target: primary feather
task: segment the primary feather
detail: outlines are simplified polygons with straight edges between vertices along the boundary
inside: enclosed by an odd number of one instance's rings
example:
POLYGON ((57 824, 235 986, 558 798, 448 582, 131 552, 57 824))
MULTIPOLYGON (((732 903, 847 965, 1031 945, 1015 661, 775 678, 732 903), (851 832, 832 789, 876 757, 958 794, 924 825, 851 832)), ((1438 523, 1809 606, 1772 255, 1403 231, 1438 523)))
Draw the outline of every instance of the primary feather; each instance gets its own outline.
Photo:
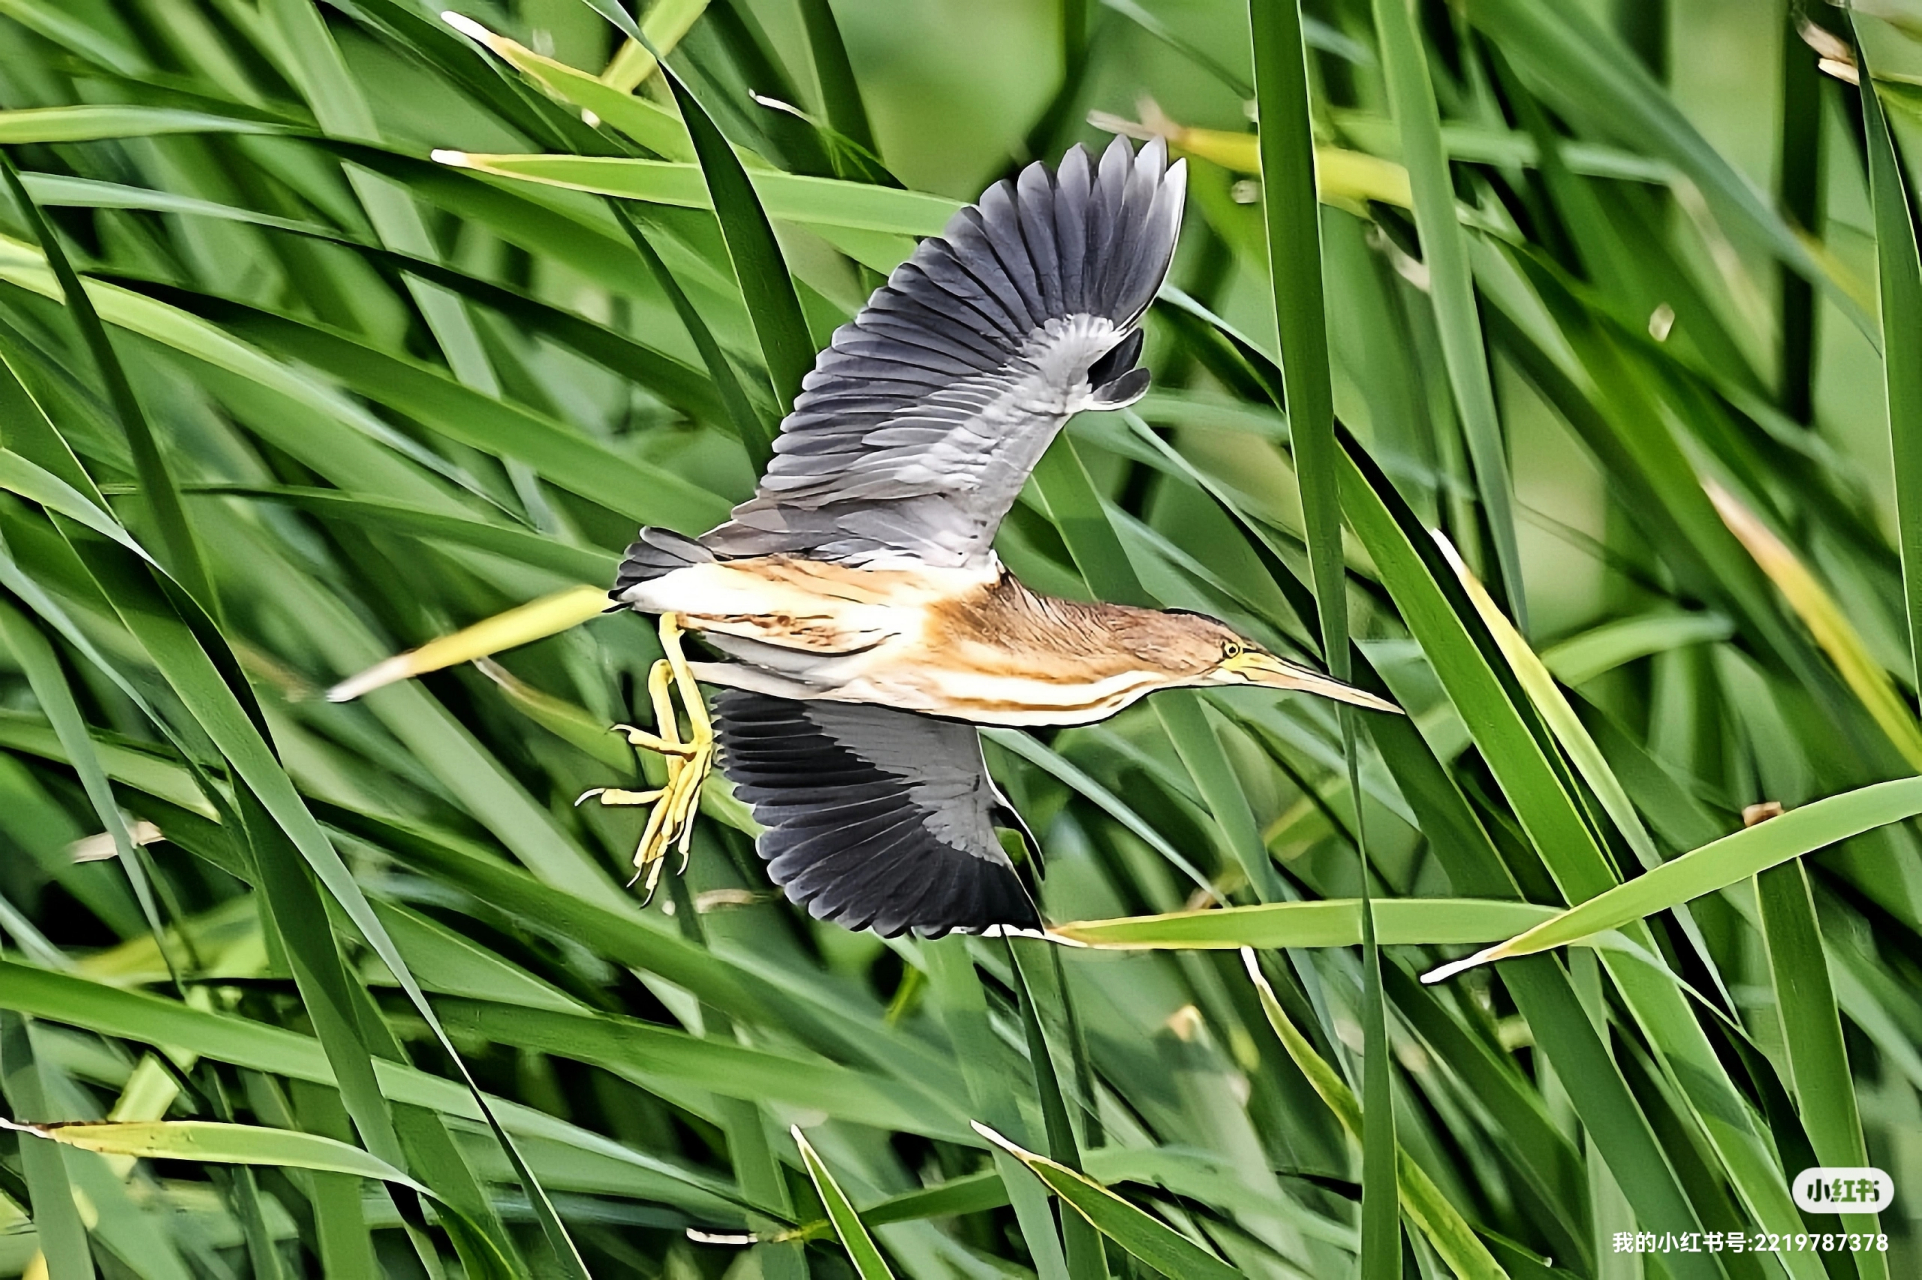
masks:
MULTIPOLYGON (((979 568, 991 562, 993 536, 1037 461, 1068 418, 1081 409, 1130 403, 1146 389, 1146 372, 1134 368, 1141 320, 1168 271, 1179 229, 1186 173, 1157 140, 1135 154, 1118 138, 1097 162, 1077 146, 1053 173, 1038 162, 955 215, 942 236, 925 240, 820 355, 775 443, 775 455, 753 498, 698 541, 708 554, 728 558, 788 554, 858 565, 912 561, 936 567, 979 568)), ((631 551, 615 594, 675 566, 660 546, 643 538, 631 551)))
POLYGON ((982 762, 978 731, 971 726, 868 705, 805 703, 728 689, 715 702, 722 767, 765 830, 755 844, 773 880, 817 917, 891 936, 913 928, 927 937, 999 924, 1036 929, 1041 918, 994 831, 997 825, 1013 826, 982 762))

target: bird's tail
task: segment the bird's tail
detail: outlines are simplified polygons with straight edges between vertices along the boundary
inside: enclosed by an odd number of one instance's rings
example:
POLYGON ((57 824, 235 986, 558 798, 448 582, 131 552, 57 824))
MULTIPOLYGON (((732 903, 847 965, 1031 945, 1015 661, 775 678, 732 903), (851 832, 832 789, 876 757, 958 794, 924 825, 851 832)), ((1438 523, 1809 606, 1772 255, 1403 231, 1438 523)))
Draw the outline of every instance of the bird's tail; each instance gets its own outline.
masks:
POLYGON ((715 560, 715 554, 698 541, 668 529, 649 526, 641 529, 635 542, 628 547, 610 596, 616 603, 628 604, 628 594, 632 588, 692 564, 715 560))

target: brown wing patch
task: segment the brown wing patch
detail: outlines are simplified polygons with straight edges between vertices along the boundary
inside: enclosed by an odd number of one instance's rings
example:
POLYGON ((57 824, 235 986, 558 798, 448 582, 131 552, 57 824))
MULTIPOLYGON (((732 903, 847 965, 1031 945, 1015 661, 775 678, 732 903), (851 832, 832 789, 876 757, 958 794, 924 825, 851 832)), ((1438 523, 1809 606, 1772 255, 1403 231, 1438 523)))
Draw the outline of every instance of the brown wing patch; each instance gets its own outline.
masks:
POLYGON ((689 630, 735 636, 785 648, 838 656, 863 652, 885 641, 889 633, 879 629, 850 626, 830 614, 801 615, 771 614, 682 615, 683 625, 689 630))

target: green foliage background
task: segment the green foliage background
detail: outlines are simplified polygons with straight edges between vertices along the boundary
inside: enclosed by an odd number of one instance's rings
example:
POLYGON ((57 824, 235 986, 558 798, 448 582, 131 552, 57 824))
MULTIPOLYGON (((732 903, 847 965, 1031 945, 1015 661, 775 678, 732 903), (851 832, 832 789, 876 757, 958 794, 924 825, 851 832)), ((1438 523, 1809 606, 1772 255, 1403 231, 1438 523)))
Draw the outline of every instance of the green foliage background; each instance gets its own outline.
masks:
POLYGON ((1306 6, 1306 102, 1287 10, 1226 0, 657 0, 637 16, 680 82, 672 90, 594 6, 559 0, 464 8, 495 48, 405 0, 0 0, 0 145, 18 171, 0 211, 0 1076, 13 1122, 120 1121, 0 1140, 0 1273, 52 1276, 992 1276, 1395 1275, 1866 1279, 1922 1272, 1922 848, 1911 825, 1922 740, 1913 710, 1922 597, 1922 297, 1905 160, 1922 141, 1922 8, 1907 0, 1801 13, 1737 0, 1319 0, 1306 6), (1193 169, 1175 280, 1148 323, 1156 389, 1136 412, 1080 417, 1050 453, 999 540, 1004 560, 1036 589, 1200 609, 1393 695, 1412 715, 1344 727, 1329 704, 1257 693, 1171 694, 1093 728, 990 736, 991 763, 1049 854, 1043 905, 1056 922, 1237 909, 1082 929, 1145 951, 879 939, 817 925, 769 892, 738 805, 712 787, 687 871, 646 908, 623 886, 640 817, 571 801, 647 768, 604 726, 631 717, 656 641, 625 613, 337 704, 324 691, 387 656, 528 602, 606 580, 639 521, 699 532, 745 494, 799 364, 947 211, 1020 163, 1105 137, 1103 127, 1168 132, 1193 169), (1617 1232, 1885 1234, 1888 1252, 1615 1252, 1617 1232), (1785 1182, 1809 1164, 1890 1170, 1898 1199, 1879 1221, 1797 1213, 1785 1182), (1604 892, 1552 950, 1423 987, 1418 974, 1604 892), (1364 950, 1357 843, 1365 844, 1380 966, 1364 950), (1715 844, 1764 801, 1807 811, 1715 844), (1322 156, 1318 263, 1307 189, 1309 127, 1322 156), (1250 107, 1261 97, 1273 190, 1264 204, 1250 107), (1428 529, 1489 586, 1481 607, 1428 529))

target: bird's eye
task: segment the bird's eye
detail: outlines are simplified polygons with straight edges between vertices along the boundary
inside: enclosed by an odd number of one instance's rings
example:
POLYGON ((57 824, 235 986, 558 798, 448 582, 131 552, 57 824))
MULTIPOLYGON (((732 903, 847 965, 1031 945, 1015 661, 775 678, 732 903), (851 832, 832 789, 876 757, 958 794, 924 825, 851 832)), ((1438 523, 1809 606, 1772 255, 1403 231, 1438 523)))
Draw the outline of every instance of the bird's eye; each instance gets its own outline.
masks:
POLYGON ((1223 643, 1223 656, 1224 660, 1240 657, 1245 651, 1245 647, 1241 644, 1233 641, 1228 641, 1223 643))

